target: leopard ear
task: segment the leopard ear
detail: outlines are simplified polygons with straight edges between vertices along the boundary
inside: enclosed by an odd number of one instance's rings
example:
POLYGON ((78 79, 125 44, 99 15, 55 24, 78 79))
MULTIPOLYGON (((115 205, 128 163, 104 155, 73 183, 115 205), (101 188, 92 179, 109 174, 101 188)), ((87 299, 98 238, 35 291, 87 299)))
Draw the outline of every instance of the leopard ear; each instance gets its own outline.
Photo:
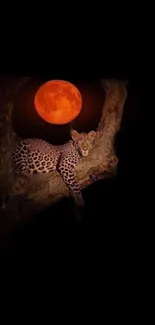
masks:
POLYGON ((79 137, 79 133, 75 130, 72 129, 71 132, 71 136, 74 141, 76 141, 79 137))
POLYGON ((95 136, 96 136, 96 132, 95 131, 91 131, 88 133, 88 137, 92 140, 94 140, 95 136))

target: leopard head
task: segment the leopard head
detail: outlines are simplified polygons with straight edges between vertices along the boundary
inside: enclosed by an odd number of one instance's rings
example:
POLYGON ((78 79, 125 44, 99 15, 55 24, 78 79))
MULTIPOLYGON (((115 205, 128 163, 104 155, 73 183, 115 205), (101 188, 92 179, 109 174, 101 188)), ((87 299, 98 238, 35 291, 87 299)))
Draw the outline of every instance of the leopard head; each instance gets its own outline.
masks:
POLYGON ((91 131, 87 134, 88 133, 79 133, 75 130, 72 130, 71 133, 72 138, 74 145, 74 146, 78 151, 81 156, 87 156, 89 152, 93 146, 93 144, 95 137, 96 133, 95 131, 91 131))

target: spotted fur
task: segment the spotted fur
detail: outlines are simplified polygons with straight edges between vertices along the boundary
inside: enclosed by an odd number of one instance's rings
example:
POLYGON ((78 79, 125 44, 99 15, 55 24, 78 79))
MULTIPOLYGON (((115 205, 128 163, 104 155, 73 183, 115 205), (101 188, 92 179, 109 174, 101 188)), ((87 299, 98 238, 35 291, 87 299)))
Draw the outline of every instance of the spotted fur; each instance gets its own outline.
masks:
POLYGON ((26 139, 20 142, 16 149, 12 155, 14 168, 19 171, 22 175, 27 177, 29 175, 39 173, 46 173, 51 172, 57 169, 65 182, 69 188, 71 193, 75 198, 78 204, 82 204, 82 199, 80 186, 76 181, 74 175, 74 169, 80 158, 80 156, 87 156, 92 146, 95 135, 94 131, 89 132, 88 134, 83 133, 79 134, 76 130, 72 130, 71 134, 72 138, 69 142, 63 145, 57 146, 50 144, 43 140, 39 139, 26 139))

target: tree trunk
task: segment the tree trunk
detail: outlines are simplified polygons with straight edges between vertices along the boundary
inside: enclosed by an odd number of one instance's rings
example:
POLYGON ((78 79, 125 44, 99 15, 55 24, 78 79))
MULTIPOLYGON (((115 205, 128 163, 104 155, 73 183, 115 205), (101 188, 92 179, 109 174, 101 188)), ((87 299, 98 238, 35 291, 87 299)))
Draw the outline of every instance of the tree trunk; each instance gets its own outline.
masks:
POLYGON ((122 118, 124 105, 127 97, 126 82, 122 82, 110 80, 108 81, 104 80, 106 81, 102 81, 106 91, 106 96, 102 111, 100 122, 97 129, 96 139, 93 148, 87 157, 81 159, 80 163, 76 167, 76 176, 80 183, 82 187, 84 187, 101 178, 105 178, 113 176, 116 172, 117 168, 118 160, 115 153, 114 142, 116 134, 119 130, 122 118))

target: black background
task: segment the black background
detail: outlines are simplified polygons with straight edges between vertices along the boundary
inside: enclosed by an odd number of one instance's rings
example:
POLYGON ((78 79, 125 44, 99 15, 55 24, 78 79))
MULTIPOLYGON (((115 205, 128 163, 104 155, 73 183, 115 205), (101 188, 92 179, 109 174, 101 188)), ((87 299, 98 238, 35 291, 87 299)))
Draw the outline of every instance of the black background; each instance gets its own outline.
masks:
POLYGON ((31 254, 34 248, 38 250, 39 247, 54 251, 58 249, 61 251, 72 250, 73 247, 82 247, 83 243, 88 241, 93 243, 97 240, 102 240, 113 237, 117 241, 120 237, 125 239, 135 236, 138 232, 144 221, 142 214, 144 201, 142 200, 144 189, 144 185, 141 176, 142 146, 141 140, 142 134, 141 109, 142 111, 142 86, 141 71, 139 67, 138 53, 132 51, 132 47, 125 48, 123 44, 111 47, 107 44, 93 45, 92 41, 87 47, 72 47, 70 41, 67 47, 63 48, 57 47, 52 44, 42 48, 36 46, 32 38, 32 43, 27 42, 23 35, 22 40, 16 41, 10 51, 8 44, 2 50, 0 64, 0 71, 1 75, 11 75, 28 76, 51 79, 77 80, 89 81, 102 78, 126 79, 130 81, 128 88, 128 98, 125 107, 121 128, 116 140, 116 151, 119 158, 118 174, 114 179, 101 181, 91 186, 84 191, 84 196, 87 210, 82 221, 79 223, 72 219, 72 215, 68 211, 64 219, 64 210, 67 203, 63 202, 51 207, 39 215, 35 216, 28 224, 24 226, 20 233, 15 235, 9 246, 9 254, 20 254, 27 251, 31 254), (108 47, 108 51, 103 50, 108 47))

